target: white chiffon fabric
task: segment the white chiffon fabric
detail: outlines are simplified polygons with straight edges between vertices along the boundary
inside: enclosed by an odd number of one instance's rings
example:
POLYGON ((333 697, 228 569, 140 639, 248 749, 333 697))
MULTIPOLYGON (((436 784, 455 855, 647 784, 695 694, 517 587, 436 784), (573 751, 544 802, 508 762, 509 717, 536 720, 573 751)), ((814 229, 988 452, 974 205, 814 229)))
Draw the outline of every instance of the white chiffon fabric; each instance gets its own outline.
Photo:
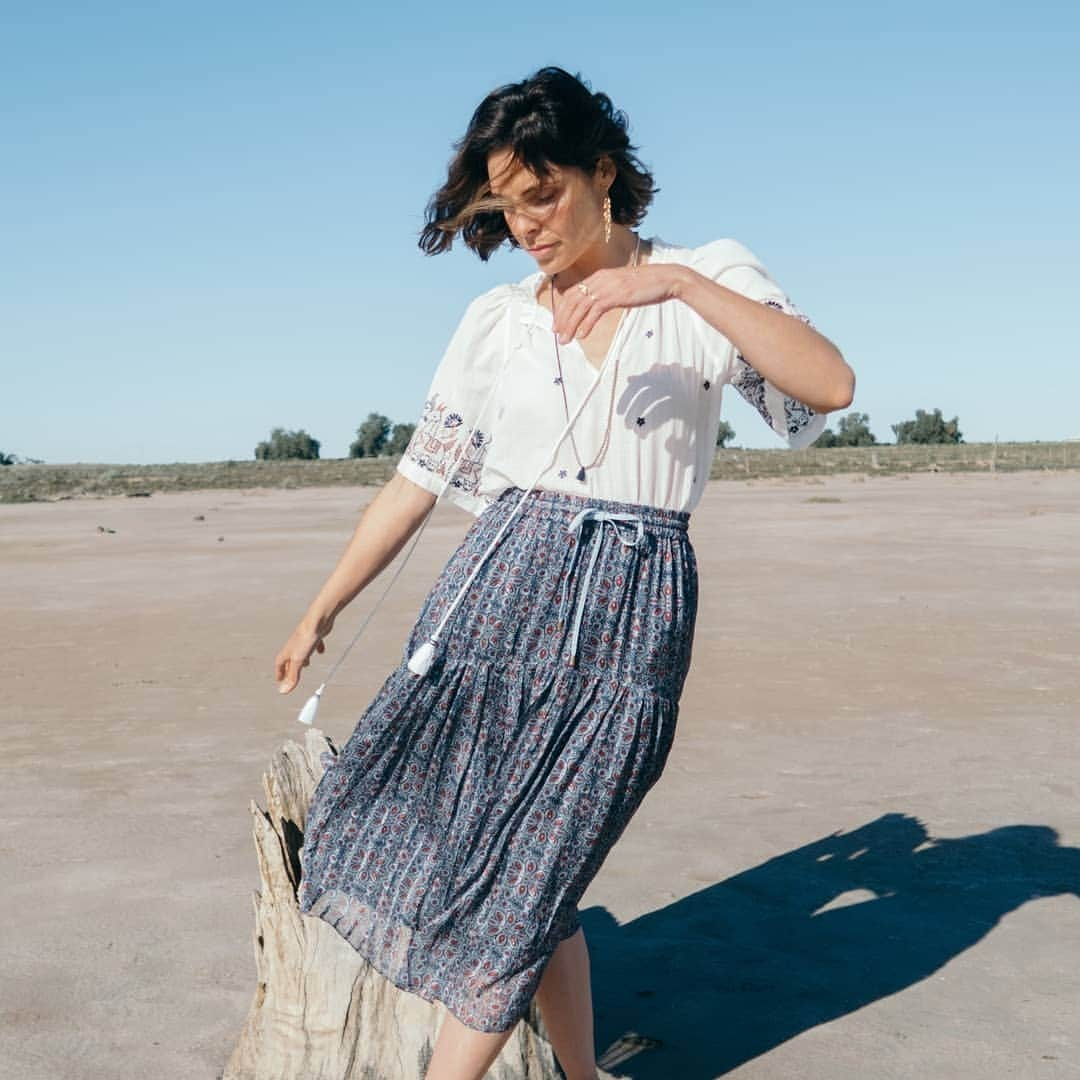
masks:
MULTIPOLYGON (((791 449, 805 448, 820 436, 828 416, 779 391, 744 359, 731 342, 686 304, 676 300, 626 309, 601 368, 591 365, 577 340, 559 346, 567 401, 559 384, 551 313, 535 298, 545 273, 538 270, 517 282, 498 285, 470 302, 432 378, 417 427, 396 468, 409 480, 479 516, 508 487, 547 489, 691 512, 701 498, 715 453, 724 386, 731 385, 791 449), (581 463, 590 464, 601 447, 607 421, 617 352, 619 364, 609 443, 601 459, 578 480, 579 463, 569 436, 558 439, 584 397, 588 398, 571 429, 581 463)), ((744 296, 774 307, 813 326, 754 255, 736 239, 722 238, 692 249, 653 237, 650 263, 682 263, 744 296)))

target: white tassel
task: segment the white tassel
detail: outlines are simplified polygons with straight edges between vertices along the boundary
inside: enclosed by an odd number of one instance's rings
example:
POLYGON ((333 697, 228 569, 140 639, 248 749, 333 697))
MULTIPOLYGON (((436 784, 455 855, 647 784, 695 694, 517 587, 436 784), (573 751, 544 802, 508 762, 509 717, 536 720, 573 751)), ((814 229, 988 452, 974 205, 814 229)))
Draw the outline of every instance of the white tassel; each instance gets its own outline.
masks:
POLYGON ((408 662, 408 669, 416 675, 425 675, 429 672, 435 656, 435 643, 429 640, 425 642, 413 653, 408 662))
POLYGON ((300 713, 298 718, 299 722, 308 725, 312 724, 316 716, 319 704, 320 697, 327 684, 323 683, 306 702, 300 713))

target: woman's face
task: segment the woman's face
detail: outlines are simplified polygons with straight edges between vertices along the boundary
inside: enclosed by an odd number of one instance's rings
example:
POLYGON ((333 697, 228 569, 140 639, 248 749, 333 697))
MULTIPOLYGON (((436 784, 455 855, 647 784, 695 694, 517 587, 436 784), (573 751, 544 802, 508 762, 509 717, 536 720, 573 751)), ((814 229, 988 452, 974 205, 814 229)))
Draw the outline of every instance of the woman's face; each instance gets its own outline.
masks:
POLYGON ((573 167, 552 166, 549 177, 538 176, 514 159, 510 150, 493 151, 488 157, 488 174, 493 193, 513 201, 514 209, 503 211, 508 228, 518 244, 532 255, 545 273, 554 274, 574 264, 584 252, 595 245, 603 246, 604 226, 602 210, 603 200, 614 177, 614 165, 607 159, 601 159, 593 176, 573 167))

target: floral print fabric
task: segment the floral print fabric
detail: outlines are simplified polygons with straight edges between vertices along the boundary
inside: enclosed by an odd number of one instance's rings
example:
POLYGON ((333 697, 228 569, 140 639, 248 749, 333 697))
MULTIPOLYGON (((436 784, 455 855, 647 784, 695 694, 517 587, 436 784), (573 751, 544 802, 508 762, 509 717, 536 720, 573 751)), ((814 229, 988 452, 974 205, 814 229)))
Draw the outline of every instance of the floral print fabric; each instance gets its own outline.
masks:
POLYGON ((540 490, 532 492, 447 622, 434 663, 424 678, 409 672, 406 659, 428 636, 524 492, 512 487, 476 519, 425 599, 396 668, 390 675, 317 785, 306 822, 298 900, 303 913, 324 919, 398 987, 445 1004, 463 1023, 483 1031, 505 1031, 526 1013, 555 946, 579 928, 577 902, 664 767, 675 733, 679 701, 690 662, 697 607, 697 561, 687 532, 688 513, 540 490), (643 539, 629 546, 601 521, 589 519, 574 533, 566 529, 585 506, 641 515, 643 539), (569 662, 570 611, 581 601, 581 544, 600 547, 582 609, 575 666, 569 662))

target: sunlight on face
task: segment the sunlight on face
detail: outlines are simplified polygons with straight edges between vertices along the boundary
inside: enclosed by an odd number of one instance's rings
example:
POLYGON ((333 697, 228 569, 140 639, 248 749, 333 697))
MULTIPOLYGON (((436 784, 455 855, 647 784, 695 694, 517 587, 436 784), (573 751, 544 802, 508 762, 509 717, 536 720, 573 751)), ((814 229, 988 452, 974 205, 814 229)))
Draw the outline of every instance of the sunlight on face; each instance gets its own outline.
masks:
POLYGON ((519 245, 530 253, 547 272, 555 273, 561 268, 571 265, 590 244, 595 242, 602 227, 599 199, 585 174, 581 170, 550 165, 548 175, 537 175, 515 159, 509 150, 493 151, 488 158, 488 173, 493 193, 511 201, 512 207, 503 211, 508 228, 519 245))

